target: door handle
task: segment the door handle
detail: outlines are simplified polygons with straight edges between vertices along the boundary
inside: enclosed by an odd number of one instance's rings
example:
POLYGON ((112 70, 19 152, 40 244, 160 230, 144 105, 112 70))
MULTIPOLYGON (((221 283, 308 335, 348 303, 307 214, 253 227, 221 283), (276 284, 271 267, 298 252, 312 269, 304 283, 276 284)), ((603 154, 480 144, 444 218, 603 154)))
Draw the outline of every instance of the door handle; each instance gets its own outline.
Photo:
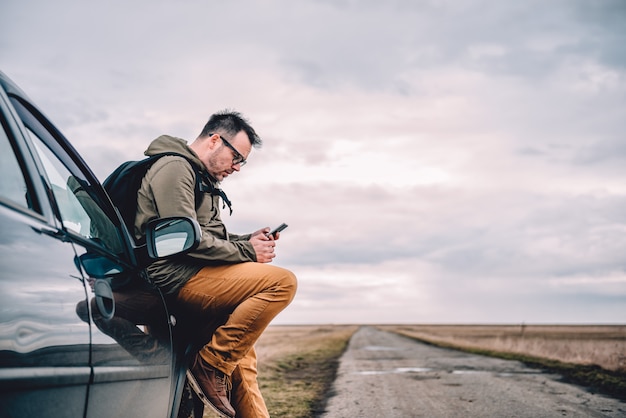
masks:
POLYGON ((110 285, 107 280, 101 279, 96 279, 94 285, 94 290, 96 301, 97 306, 100 313, 104 319, 109 320, 113 318, 115 311, 115 302, 112 289, 110 285))

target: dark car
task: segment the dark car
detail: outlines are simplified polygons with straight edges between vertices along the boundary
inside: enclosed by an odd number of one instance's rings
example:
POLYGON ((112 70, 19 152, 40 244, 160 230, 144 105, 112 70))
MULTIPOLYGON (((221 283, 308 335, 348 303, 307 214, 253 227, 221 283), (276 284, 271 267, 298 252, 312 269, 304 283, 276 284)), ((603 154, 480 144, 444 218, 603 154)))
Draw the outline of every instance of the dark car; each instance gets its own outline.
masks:
POLYGON ((173 339, 175 316, 162 294, 148 280, 144 268, 155 258, 178 255, 196 246, 200 235, 196 222, 188 218, 157 219, 149 228, 150 236, 146 244, 138 245, 131 237, 99 181, 68 141, 13 82, 0 72, 0 265, 0 417, 176 417, 184 394, 188 398, 193 396, 185 392, 185 346, 173 339))

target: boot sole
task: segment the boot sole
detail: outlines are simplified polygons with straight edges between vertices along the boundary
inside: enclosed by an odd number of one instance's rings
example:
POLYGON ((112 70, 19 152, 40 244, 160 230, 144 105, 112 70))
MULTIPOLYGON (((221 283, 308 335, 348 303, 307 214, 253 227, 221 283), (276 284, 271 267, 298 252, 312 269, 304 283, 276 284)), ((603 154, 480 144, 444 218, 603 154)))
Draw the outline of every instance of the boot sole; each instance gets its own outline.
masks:
POLYGON ((203 403, 206 406, 216 413, 222 418, 235 418, 226 414, 222 411, 218 409, 215 405, 213 405, 203 392, 200 386, 191 372, 187 369, 186 375, 191 387, 203 403))

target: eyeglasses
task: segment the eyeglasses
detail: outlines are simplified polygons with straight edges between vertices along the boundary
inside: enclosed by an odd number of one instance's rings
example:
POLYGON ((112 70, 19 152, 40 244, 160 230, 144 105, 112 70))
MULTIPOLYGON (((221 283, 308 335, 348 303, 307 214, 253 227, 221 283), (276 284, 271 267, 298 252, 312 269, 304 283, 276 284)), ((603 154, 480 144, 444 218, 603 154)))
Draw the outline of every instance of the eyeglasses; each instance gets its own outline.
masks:
MULTIPOLYGON (((232 165, 237 165, 244 166, 247 162, 244 156, 229 142, 222 136, 219 134, 217 134, 222 140, 225 145, 233 151, 234 156, 232 160, 232 165)), ((213 135, 215 134, 209 134, 211 135, 209 136, 213 135)))

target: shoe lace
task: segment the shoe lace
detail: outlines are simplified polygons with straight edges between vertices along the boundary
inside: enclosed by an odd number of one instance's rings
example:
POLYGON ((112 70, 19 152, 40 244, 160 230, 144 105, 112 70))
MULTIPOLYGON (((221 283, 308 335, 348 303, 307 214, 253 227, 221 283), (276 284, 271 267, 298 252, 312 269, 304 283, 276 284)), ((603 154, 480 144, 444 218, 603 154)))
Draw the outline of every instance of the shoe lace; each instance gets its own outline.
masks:
POLYGON ((231 377, 219 371, 216 375, 216 379, 219 385, 221 386, 219 388, 220 392, 223 388, 225 390, 228 398, 230 401, 230 397, 232 389, 232 383, 230 378, 231 377))

